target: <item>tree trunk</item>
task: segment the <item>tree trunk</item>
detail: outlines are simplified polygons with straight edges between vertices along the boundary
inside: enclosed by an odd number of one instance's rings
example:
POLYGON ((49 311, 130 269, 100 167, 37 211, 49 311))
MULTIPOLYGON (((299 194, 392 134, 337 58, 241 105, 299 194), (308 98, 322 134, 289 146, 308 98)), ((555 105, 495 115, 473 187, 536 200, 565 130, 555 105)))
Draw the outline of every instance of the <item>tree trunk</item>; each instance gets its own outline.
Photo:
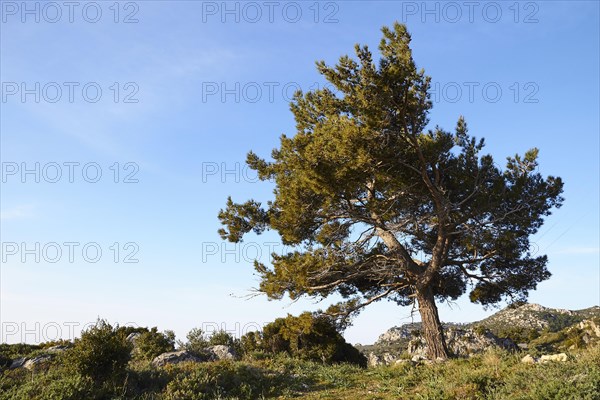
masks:
POLYGON ((423 332, 427 347, 427 355, 429 359, 434 360, 439 358, 444 359, 449 358, 442 327, 435 302, 433 291, 430 287, 425 287, 417 291, 417 299, 422 322, 423 332))

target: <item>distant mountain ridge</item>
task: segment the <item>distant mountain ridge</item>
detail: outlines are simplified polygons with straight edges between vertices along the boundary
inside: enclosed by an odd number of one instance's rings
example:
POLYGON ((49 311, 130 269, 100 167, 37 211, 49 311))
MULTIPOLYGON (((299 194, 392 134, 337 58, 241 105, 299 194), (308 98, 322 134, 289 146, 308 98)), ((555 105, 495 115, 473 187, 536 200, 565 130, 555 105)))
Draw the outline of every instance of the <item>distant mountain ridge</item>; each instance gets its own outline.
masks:
MULTIPOLYGON (((488 329, 497 334, 509 328, 515 329, 548 330, 552 332, 558 331, 587 319, 600 318, 600 306, 593 306, 585 309, 577 310, 558 309, 546 307, 533 303, 528 303, 518 306, 509 306, 482 320, 469 323, 443 323, 444 329, 453 328, 462 328, 467 329, 480 327, 488 329)), ((380 344, 408 340, 421 330, 421 322, 415 322, 393 327, 381 334, 375 344, 380 344)))
POLYGON ((517 307, 508 307, 480 321, 469 324, 475 327, 480 326, 495 331, 500 331, 508 327, 515 328, 539 330, 548 330, 552 332, 558 331, 572 325, 587 319, 600 318, 600 306, 595 306, 580 310, 573 310, 549 308, 538 304, 531 304, 527 303, 517 307))
MULTIPOLYGON (((600 341, 600 306, 595 306, 580 310, 553 309, 536 304, 512 305, 480 321, 469 323, 443 323, 447 346, 454 355, 467 356, 484 351, 492 346, 508 350, 529 349, 537 351, 550 351, 572 349, 593 345, 600 341)), ((369 365, 393 364, 411 359, 414 361, 424 357, 425 350, 420 321, 390 328, 380 336, 373 345, 355 345, 359 350, 368 357, 369 365)))

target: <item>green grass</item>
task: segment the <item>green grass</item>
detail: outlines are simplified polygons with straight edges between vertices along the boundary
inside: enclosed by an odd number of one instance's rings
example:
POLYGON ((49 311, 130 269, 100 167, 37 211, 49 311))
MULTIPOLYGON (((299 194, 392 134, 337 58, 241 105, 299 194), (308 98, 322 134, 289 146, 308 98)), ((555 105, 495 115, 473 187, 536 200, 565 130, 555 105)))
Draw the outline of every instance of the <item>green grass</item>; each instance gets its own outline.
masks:
POLYGON ((308 393, 305 399, 354 399, 358 398, 379 399, 538 399, 600 399, 600 350, 596 348, 578 355, 566 363, 537 365, 527 365, 520 362, 522 354, 514 355, 501 352, 492 352, 466 360, 453 360, 443 364, 421 365, 402 364, 398 366, 380 367, 357 374, 354 387, 346 389, 335 387, 325 391, 308 393))
POLYGON ((58 363, 44 371, 32 372, 22 370, 4 371, 0 379, 0 399, 138 399, 142 400, 249 399, 394 399, 492 399, 496 400, 553 399, 600 400, 600 346, 572 352, 567 362, 530 365, 521 363, 524 353, 513 354, 501 351, 492 351, 467 359, 456 359, 440 364, 416 364, 409 363, 365 369, 345 364, 329 365, 292 359, 284 356, 242 361, 176 365, 158 369, 145 362, 138 361, 130 363, 127 376, 122 384, 108 384, 100 387, 83 377, 71 373, 58 363))

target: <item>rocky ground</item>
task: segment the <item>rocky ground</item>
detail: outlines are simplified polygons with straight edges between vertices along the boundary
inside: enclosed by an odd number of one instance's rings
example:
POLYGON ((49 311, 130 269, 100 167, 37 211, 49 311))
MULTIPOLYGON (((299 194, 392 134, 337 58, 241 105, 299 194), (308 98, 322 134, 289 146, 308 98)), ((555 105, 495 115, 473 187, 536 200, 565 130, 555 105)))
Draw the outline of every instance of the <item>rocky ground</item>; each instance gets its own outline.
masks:
MULTIPOLYGON (((510 350, 523 349, 532 351, 526 362, 536 362, 550 359, 552 354, 538 354, 542 352, 553 352, 577 348, 600 341, 600 307, 597 306, 582 310, 571 310, 547 308, 537 304, 524 304, 504 309, 483 320, 467 324, 443 323, 449 350, 456 356, 469 357, 491 348, 510 350)), ((356 345, 368 357, 370 366, 387 365, 424 360, 427 349, 422 336, 420 323, 411 323, 391 328, 380 336, 373 345, 356 345)), ((563 360, 563 356, 556 358, 563 360)))
MULTIPOLYGON (((461 357, 469 357, 482 353, 491 348, 510 350, 522 349, 531 352, 523 361, 533 363, 547 361, 553 354, 542 354, 570 350, 594 344, 600 343, 600 307, 596 306, 581 310, 570 310, 546 308, 538 304, 524 304, 517 307, 509 307, 483 320, 467 324, 451 323, 443 323, 448 348, 453 355, 461 357)), ((393 327, 379 336, 378 340, 372 345, 355 345, 367 357, 369 366, 390 365, 406 362, 418 362, 426 360, 427 347, 422 336, 420 323, 409 323, 401 326, 393 327)), ((160 354, 151 362, 156 366, 192 361, 201 362, 220 360, 235 360, 237 356, 234 350, 226 346, 208 346, 202 354, 195 355, 183 350, 160 354)), ((55 356, 69 347, 63 345, 50 347, 29 357, 21 357, 14 359, 7 365, 9 369, 23 368, 33 370, 49 361, 55 356)), ((139 332, 131 335, 126 339, 133 343, 135 352, 135 341, 139 332)))
POLYGON ((384 332, 372 346, 357 346, 368 359, 369 368, 356 364, 307 360, 284 353, 273 354, 246 350, 235 341, 228 345, 202 340, 200 346, 183 346, 155 349, 166 337, 152 329, 125 333, 101 324, 86 340, 59 343, 0 345, 0 400, 28 399, 73 399, 192 400, 225 399, 229 400, 282 399, 321 399, 353 400, 357 398, 389 400, 434 398, 479 400, 564 399, 599 399, 600 387, 600 306, 578 311, 549 309, 533 303, 504 309, 486 319, 469 324, 444 324, 447 345, 455 357, 443 362, 424 359, 427 349, 422 337, 420 323, 406 324, 384 332), (119 361, 122 369, 114 369, 119 361))

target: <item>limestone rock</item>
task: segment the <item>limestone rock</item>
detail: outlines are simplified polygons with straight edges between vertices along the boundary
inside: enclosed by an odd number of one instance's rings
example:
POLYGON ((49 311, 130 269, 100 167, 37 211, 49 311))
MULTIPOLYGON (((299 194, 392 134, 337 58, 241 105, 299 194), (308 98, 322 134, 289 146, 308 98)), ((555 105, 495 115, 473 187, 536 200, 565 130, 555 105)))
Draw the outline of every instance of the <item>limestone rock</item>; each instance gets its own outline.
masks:
POLYGON ((520 362, 528 364, 533 364, 537 363, 537 359, 528 354, 520 360, 522 361, 520 362))
POLYGON ((546 355, 542 355, 539 361, 542 363, 549 362, 565 362, 569 359, 565 353, 560 353, 558 354, 546 355))
POLYGON ((411 361, 417 363, 423 360, 426 360, 426 357, 424 355, 416 354, 418 355, 414 355, 411 359, 411 361))
POLYGON ((185 350, 180 350, 182 351, 169 352, 161 354, 152 360, 152 365, 156 367, 160 367, 164 366, 168 364, 178 364, 184 362, 201 362, 205 360, 185 350))
POLYGON ((389 365, 394 364, 398 364, 404 362, 408 362, 409 360, 399 358, 399 356, 389 352, 384 353, 379 355, 373 352, 370 352, 367 357, 367 364, 370 366, 389 365))
POLYGON ((411 324, 406 324, 396 327, 391 328, 387 331, 380 335, 376 343, 395 342, 405 339, 409 339, 412 337, 413 333, 421 329, 421 323, 409 323, 411 324))
POLYGON ((567 354, 563 353, 557 353, 559 354, 542 355, 539 359, 535 358, 528 354, 522 358, 521 362, 523 363, 532 364, 552 362, 567 362, 568 358, 567 354))
POLYGON ((36 370, 40 368, 47 363, 53 358, 53 354, 42 354, 37 356, 29 358, 25 357, 18 358, 12 361, 11 366, 10 364, 9 369, 13 369, 24 368, 30 370, 36 370))
MULTIPOLYGON (((413 323, 406 326, 396 327, 379 336, 378 340, 374 345, 363 348, 370 366, 391 365, 405 357, 405 353, 412 357, 414 362, 419 362, 427 358, 427 347, 421 331, 421 323, 413 323)), ((468 328, 463 324, 443 324, 447 346, 451 353, 458 356, 468 357, 485 351, 490 348, 499 348, 509 350, 516 350, 517 346, 512 340, 500 338, 489 332, 482 332, 468 328)))
MULTIPOLYGON (((451 353, 460 356, 470 356, 474 354, 480 353, 490 348, 499 348, 509 350, 513 350, 517 349, 516 343, 509 339, 499 338, 490 332, 480 333, 471 329, 449 328, 445 333, 447 347, 451 353)), ((427 347, 423 338, 419 336, 411 340, 408 345, 408 353, 412 355, 418 355, 426 358, 427 351, 427 347)))
MULTIPOLYGON (((417 322, 415 323, 409 323, 390 328, 389 330, 380 335, 374 345, 383 345, 391 343, 404 342, 421 335, 422 327, 422 322, 417 322)), ((458 323, 441 323, 444 331, 455 328, 466 328, 466 324, 458 323)))
POLYGON ((206 348, 205 350, 211 360, 234 360, 238 358, 236 353, 231 347, 224 345, 216 345, 206 348))
POLYGON ((596 317, 600 317, 600 307, 592 307, 587 309, 579 310, 556 309, 542 306, 538 304, 524 304, 517 307, 508 307, 479 322, 474 323, 475 326, 483 326, 493 330, 497 330, 509 327, 521 329, 540 331, 544 329, 549 329, 552 331, 558 331, 568 327, 582 320, 596 317))
POLYGON ((138 352, 138 347, 137 342, 142 333, 137 332, 132 332, 126 337, 126 341, 131 345, 131 351, 130 353, 132 357, 136 356, 138 352))
POLYGON ((9 369, 15 369, 23 367, 23 366, 28 359, 24 357, 20 357, 22 358, 18 358, 12 361, 10 367, 9 365, 9 369))
POLYGON ((141 336, 141 333, 137 332, 132 332, 127 336, 126 341, 132 344, 133 345, 135 345, 136 340, 141 336))
POLYGON ((580 329, 586 333, 590 336, 594 336, 598 338, 600 338, 600 325, 596 324, 593 320, 583 320, 576 326, 580 329))
POLYGON ((44 350, 45 352, 54 354, 61 353, 68 349, 72 347, 72 345, 68 344, 70 345, 56 345, 48 348, 44 350))
POLYGON ((22 367, 27 369, 30 370, 37 370, 39 369, 48 363, 52 358, 53 357, 49 354, 44 354, 28 359, 23 363, 22 367))
POLYGON ((372 352, 368 354, 367 358, 367 362, 368 366, 373 367, 380 365, 382 365, 381 358, 374 353, 372 352))

